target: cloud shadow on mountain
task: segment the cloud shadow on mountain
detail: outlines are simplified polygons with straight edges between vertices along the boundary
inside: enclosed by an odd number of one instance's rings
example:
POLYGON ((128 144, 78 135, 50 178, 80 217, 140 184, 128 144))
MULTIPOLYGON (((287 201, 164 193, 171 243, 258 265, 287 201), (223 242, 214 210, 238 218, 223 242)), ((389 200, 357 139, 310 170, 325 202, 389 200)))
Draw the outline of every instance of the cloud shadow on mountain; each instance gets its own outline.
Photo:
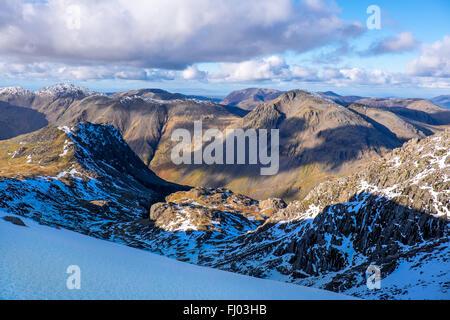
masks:
POLYGON ((0 140, 10 139, 20 135, 32 132, 40 129, 48 125, 45 115, 35 110, 28 108, 17 106, 4 102, 0 102, 0 140))

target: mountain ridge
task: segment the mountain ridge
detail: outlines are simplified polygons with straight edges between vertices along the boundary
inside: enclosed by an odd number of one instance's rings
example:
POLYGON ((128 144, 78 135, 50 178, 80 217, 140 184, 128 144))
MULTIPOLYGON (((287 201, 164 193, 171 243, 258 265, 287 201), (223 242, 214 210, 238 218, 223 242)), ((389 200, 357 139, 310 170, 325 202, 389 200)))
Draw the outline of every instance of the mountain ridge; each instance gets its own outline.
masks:
MULTIPOLYGON (((162 180, 147 168, 128 146, 114 127, 88 123, 84 123, 72 128, 66 127, 46 127, 35 132, 0 142, 0 206, 6 208, 11 212, 35 219, 43 223, 62 226, 74 230, 87 233, 96 222, 105 220, 110 223, 137 219, 145 216, 152 203, 162 199, 169 193, 186 188, 162 180), (67 214, 75 219, 62 219, 62 214, 67 214)), ((102 232, 109 232, 106 227, 102 232)))
POLYGON ((220 101, 221 104, 240 107, 245 110, 253 110, 258 104, 272 100, 276 98, 284 92, 277 90, 273 89, 257 88, 247 88, 245 89, 237 90, 232 92, 220 101))
POLYGON ((0 106, 10 114, 8 123, 3 138, 30 131, 47 124, 58 126, 71 126, 84 121, 115 126, 133 150, 149 168, 162 178, 175 183, 197 187, 224 187, 254 198, 281 197, 287 201, 305 196, 308 191, 318 183, 330 177, 345 174, 366 163, 368 159, 379 156, 410 139, 428 136, 447 126, 443 111, 430 103, 425 111, 420 110, 422 102, 406 101, 401 107, 371 106, 354 103, 345 107, 317 94, 299 90, 282 93, 275 100, 264 102, 250 111, 218 104, 214 102, 188 98, 159 89, 146 89, 126 91, 110 95, 97 94, 87 89, 61 85, 52 91, 63 92, 61 97, 46 94, 40 95, 17 88, 0 90, 0 101, 7 103, 0 106), (260 168, 248 166, 176 166, 171 162, 170 151, 175 144, 170 138, 173 131, 178 128, 188 129, 192 133, 194 121, 202 121, 204 130, 212 128, 222 131, 231 128, 257 129, 262 127, 279 128, 282 150, 278 177, 262 177, 252 174, 260 168), (18 106, 26 108, 35 122, 15 116, 14 110, 22 110, 18 106), (292 96, 297 91, 297 99, 292 96))

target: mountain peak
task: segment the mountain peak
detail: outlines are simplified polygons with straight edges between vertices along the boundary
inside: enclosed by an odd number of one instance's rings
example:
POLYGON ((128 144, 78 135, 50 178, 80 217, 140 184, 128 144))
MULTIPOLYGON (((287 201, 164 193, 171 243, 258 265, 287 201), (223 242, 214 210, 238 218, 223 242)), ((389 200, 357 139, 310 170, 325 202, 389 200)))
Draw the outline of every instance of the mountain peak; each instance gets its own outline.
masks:
POLYGON ((33 94, 32 92, 28 90, 18 86, 11 86, 13 87, 8 87, 0 88, 0 95, 23 96, 29 96, 33 94))
POLYGON ((247 110, 251 110, 255 108, 258 104, 272 100, 277 98, 282 92, 274 89, 260 88, 248 88, 244 89, 238 90, 232 92, 223 99, 220 103, 225 105, 234 106, 247 110))
POLYGON ((179 93, 172 93, 162 89, 152 88, 145 88, 141 89, 131 90, 126 91, 118 92, 112 95, 112 97, 119 98, 125 98, 130 97, 134 99, 137 97, 144 99, 153 99, 153 102, 164 101, 178 99, 183 99, 186 97, 179 93))
POLYGON ((36 94, 41 95, 49 95, 59 97, 85 97, 94 94, 94 92, 87 88, 67 83, 61 83, 50 86, 45 87, 37 91, 36 90, 36 94))
POLYGON ((327 91, 323 92, 318 92, 318 94, 322 94, 331 96, 340 97, 340 95, 332 91, 327 91))

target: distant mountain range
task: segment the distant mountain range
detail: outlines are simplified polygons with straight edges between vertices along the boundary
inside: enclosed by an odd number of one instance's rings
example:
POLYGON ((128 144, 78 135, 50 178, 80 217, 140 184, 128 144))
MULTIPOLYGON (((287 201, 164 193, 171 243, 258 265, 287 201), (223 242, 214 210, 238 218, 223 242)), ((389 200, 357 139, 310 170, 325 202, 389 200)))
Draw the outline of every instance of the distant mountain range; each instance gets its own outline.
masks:
POLYGON ((370 159, 381 156, 386 152, 400 146, 409 139, 424 137, 440 131, 450 124, 450 112, 425 100, 417 99, 398 99, 343 97, 331 92, 317 94, 299 90, 286 92, 264 89, 247 89, 233 95, 232 106, 172 93, 159 89, 146 89, 125 91, 107 95, 95 93, 88 89, 64 84, 49 87, 33 92, 19 88, 0 88, 0 107, 2 111, 4 125, 0 132, 0 139, 10 138, 19 134, 33 131, 49 124, 55 126, 73 126, 85 122, 113 125, 143 162, 161 178, 178 184, 202 187, 225 187, 239 193, 259 199, 275 196, 288 200, 303 198, 314 186, 328 178, 346 174, 365 164, 370 159), (216 128, 222 131, 228 128, 279 128, 281 144, 280 172, 275 176, 259 176, 260 166, 174 165, 169 156, 175 143, 170 138, 173 131, 177 128, 193 129, 193 121, 203 121, 203 129, 216 128), (245 110, 239 107, 239 98, 259 103, 251 110, 245 110), (346 101, 343 105, 334 101, 346 101), (274 96, 278 97, 269 101, 274 96))
POLYGON ((261 103, 270 101, 275 99, 283 93, 282 91, 272 89, 256 88, 250 88, 246 89, 238 90, 232 92, 223 99, 222 99, 220 103, 225 105, 236 106, 243 109, 247 110, 251 110, 261 103))
MULTIPOLYGON (((247 110, 251 110, 259 104, 265 102, 267 102, 276 98, 284 92, 275 89, 257 88, 248 88, 246 89, 236 90, 227 95, 220 103, 227 105, 236 106, 247 110)), ((326 91, 324 92, 316 92, 322 97, 333 101, 344 106, 347 106, 362 99, 366 99, 368 97, 356 96, 346 96, 340 95, 332 91, 326 91)), ((450 95, 442 95, 427 100, 437 105, 449 109, 450 107, 450 95)))
POLYGON ((435 104, 445 108, 450 109, 450 95, 443 95, 430 99, 431 102, 435 104))
POLYGON ((331 91, 328 91, 324 92, 318 92, 318 94, 322 97, 333 101, 344 106, 347 106, 359 100, 364 98, 365 97, 357 96, 342 96, 335 93, 331 91))

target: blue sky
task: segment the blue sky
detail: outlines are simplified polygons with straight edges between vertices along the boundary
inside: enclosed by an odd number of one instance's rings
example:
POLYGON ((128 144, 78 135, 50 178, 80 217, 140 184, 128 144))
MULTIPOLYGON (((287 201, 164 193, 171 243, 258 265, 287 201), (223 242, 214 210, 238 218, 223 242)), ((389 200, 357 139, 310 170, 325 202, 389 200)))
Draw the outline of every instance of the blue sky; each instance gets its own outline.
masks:
POLYGON ((0 86, 22 86, 32 90, 59 82, 69 82, 103 92, 149 87, 155 87, 186 93, 222 96, 233 90, 248 87, 266 87, 284 90, 299 88, 315 91, 332 90, 342 94, 354 94, 370 96, 395 96, 428 97, 450 93, 450 1, 404 1, 250 0, 195 0, 149 1, 101 0, 94 3, 87 0, 67 0, 27 1, 5 0, 0 5, 0 86), (381 30, 369 30, 366 25, 367 15, 366 10, 371 4, 381 8, 381 30))

